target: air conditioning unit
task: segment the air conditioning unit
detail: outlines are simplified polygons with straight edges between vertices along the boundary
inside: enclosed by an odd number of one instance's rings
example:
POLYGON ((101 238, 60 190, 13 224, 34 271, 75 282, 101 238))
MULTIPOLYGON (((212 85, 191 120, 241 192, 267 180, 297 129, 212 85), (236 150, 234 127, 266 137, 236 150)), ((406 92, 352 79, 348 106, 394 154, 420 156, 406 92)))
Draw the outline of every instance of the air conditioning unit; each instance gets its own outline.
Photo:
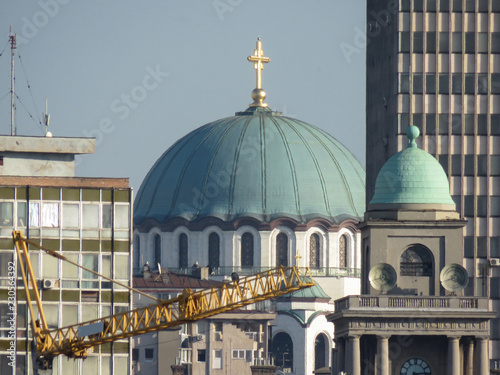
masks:
POLYGON ((489 260, 489 265, 492 267, 496 267, 500 266, 500 259, 498 258, 493 258, 489 260))
POLYGON ((44 279, 42 282, 42 289, 51 289, 55 287, 56 287, 56 280, 52 279, 44 279))

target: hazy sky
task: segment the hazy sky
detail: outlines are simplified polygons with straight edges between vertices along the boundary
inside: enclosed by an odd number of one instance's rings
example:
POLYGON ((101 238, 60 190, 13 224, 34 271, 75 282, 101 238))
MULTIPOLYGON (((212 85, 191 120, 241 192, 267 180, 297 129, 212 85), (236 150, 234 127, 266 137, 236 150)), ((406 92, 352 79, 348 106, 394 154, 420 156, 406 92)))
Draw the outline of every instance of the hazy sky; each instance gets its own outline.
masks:
MULTIPOLYGON (((365 56, 362 33, 365 28, 365 0, 181 0, 100 0, 2 0, 0 4, 0 52, 8 45, 9 25, 17 35, 21 63, 16 57, 16 90, 22 103, 17 103, 17 135, 43 135, 41 127, 28 116, 24 106, 34 118, 41 117, 47 97, 51 116, 50 131, 56 136, 97 137, 96 153, 79 159, 77 173, 81 176, 110 177, 128 177, 136 192, 147 172, 164 151, 183 135, 204 124, 246 109, 251 101, 250 94, 255 85, 255 72, 246 57, 253 53, 257 36, 261 36, 265 56, 272 58, 263 71, 263 87, 267 93, 267 102, 271 108, 324 129, 348 147, 364 166, 365 128, 365 56), (32 92, 27 89, 26 76, 32 92)), ((7 46, 0 59, 0 134, 10 134, 10 51, 7 46)))

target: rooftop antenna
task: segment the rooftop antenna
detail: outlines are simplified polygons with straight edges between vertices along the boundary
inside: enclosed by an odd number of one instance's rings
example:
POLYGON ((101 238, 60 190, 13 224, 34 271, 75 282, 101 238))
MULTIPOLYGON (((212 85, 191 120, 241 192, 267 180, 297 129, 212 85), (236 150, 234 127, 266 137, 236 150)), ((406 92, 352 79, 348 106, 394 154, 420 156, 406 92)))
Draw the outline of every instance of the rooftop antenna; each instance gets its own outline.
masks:
POLYGON ((48 131, 49 124, 50 120, 50 115, 48 112, 48 100, 46 97, 45 108, 45 112, 43 115, 43 119, 45 127, 45 136, 48 137, 52 137, 52 133, 48 131))
POLYGON ((11 45, 11 134, 12 136, 16 135, 15 120, 15 78, 14 61, 16 45, 16 35, 12 33, 12 27, 10 27, 9 36, 9 41, 11 45))

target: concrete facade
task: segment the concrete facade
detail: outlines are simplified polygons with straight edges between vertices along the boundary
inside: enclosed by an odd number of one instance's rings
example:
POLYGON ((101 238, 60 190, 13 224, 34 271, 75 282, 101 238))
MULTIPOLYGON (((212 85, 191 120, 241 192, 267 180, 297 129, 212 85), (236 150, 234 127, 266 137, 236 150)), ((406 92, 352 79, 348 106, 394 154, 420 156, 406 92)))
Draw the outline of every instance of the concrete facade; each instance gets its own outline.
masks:
MULTIPOLYGON (((463 230, 463 264, 469 272, 470 281, 465 291, 468 296, 478 295, 490 298, 490 306, 493 311, 500 311, 500 269, 488 267, 491 261, 500 258, 500 214, 499 210, 500 162, 500 88, 500 6, 497 0, 439 0, 369 0, 367 4, 367 110, 366 141, 367 203, 372 199, 376 176, 388 158, 405 147, 405 131, 409 124, 418 126, 423 136, 418 141, 420 147, 433 155, 441 164, 449 177, 452 198, 457 204, 457 211, 468 221, 463 230)), ((492 321, 490 350, 493 366, 500 366, 500 315, 492 321)))
MULTIPOLYGON (((21 230, 27 238, 53 250, 62 251, 66 257, 102 274, 129 285, 131 272, 131 242, 132 193, 127 179, 95 178, 74 178, 74 162, 65 163, 76 154, 93 152, 94 139, 72 139, 25 137, 1 137, 4 166, 0 166, 0 286, 0 374, 33 374, 30 319, 25 300, 25 291, 21 281, 16 291, 17 320, 16 325, 16 342, 17 356, 15 366, 10 366, 9 351, 11 343, 7 313, 9 306, 7 298, 9 281, 7 265, 15 261, 12 239, 12 230, 21 230), (33 174, 32 154, 48 166, 42 172, 33 174), (14 158, 17 164, 15 170, 23 176, 13 176, 5 162, 14 158), (51 156, 62 155, 60 160, 51 156)), ((41 251, 30 249, 30 258, 37 279, 43 287, 40 292, 45 314, 50 328, 63 327, 131 309, 131 293, 93 275, 52 257, 41 251)), ((84 360, 69 359, 61 355, 53 359, 52 375, 92 375, 131 374, 130 345, 127 339, 99 346, 84 360)))

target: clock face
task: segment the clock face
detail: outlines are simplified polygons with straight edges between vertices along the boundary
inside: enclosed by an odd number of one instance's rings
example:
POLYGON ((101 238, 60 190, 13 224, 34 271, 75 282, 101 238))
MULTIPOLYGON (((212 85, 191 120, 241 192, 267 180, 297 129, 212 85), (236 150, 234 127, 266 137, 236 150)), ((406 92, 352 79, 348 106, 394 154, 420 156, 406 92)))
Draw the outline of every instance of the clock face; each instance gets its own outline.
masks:
POLYGON ((424 375, 431 374, 431 370, 427 363, 423 360, 419 358, 413 358, 408 360, 403 364, 403 365, 400 372, 401 375, 424 375))

